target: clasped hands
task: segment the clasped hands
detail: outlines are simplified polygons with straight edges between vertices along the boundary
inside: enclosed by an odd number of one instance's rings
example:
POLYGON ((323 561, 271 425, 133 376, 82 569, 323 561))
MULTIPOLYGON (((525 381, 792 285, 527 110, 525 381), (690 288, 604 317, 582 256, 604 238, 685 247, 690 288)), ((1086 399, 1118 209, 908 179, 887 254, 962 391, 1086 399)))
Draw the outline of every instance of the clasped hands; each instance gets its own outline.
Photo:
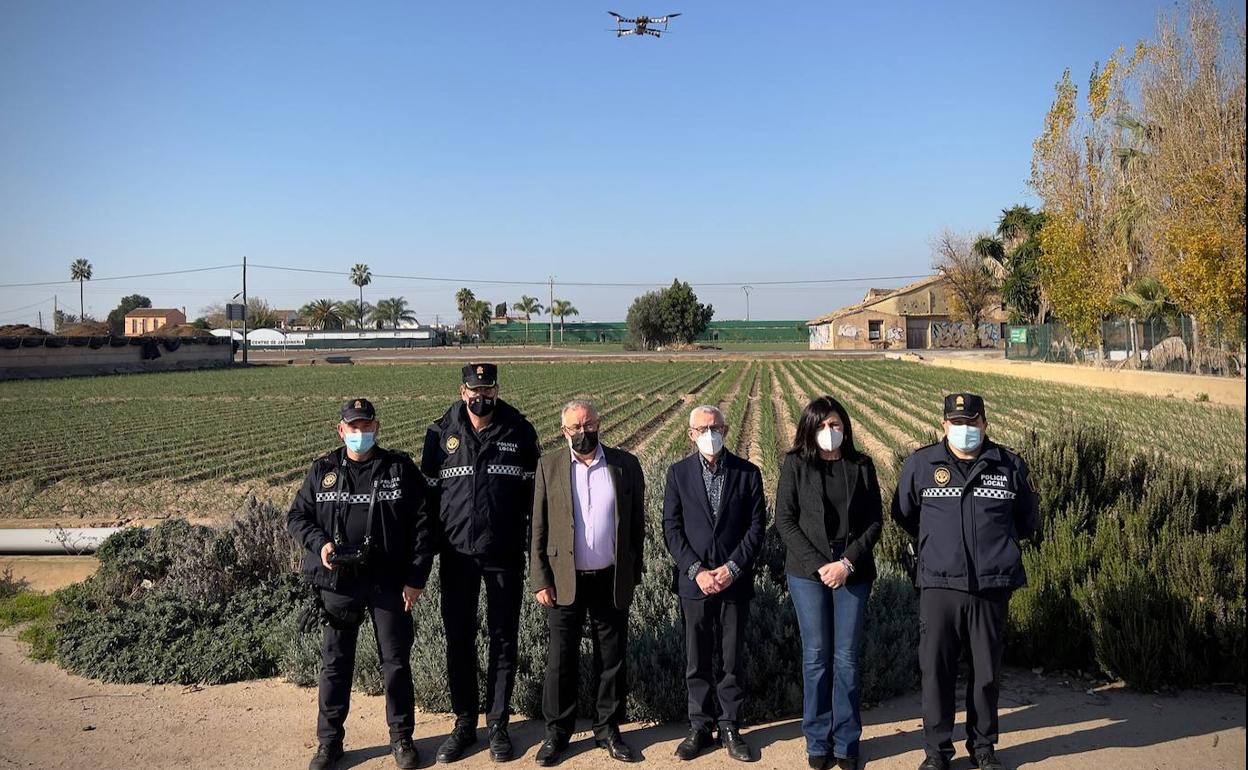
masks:
POLYGON ((734 579, 732 573, 725 564, 713 570, 703 568, 695 575, 695 581, 704 595, 713 595, 727 589, 732 583, 734 579))

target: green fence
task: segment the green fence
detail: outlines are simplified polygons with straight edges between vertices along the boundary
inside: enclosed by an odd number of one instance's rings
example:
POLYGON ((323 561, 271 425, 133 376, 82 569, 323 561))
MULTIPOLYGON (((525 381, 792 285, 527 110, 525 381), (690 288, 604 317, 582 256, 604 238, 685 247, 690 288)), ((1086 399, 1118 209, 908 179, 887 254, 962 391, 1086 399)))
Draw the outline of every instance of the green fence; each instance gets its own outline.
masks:
POLYGON ((1101 323, 1099 346, 1088 347, 1078 344, 1065 326, 1059 323, 1008 327, 1006 342, 1006 359, 1068 363, 1099 362, 1124 368, 1242 376, 1244 360, 1244 328, 1242 319, 1236 324, 1202 330, 1197 348, 1196 328, 1189 316, 1172 319, 1137 320, 1131 319, 1109 319, 1101 323))
MULTIPOLYGON (((723 342, 806 343, 809 336, 805 321, 720 321, 711 323, 706 332, 697 338, 699 342, 711 344, 723 342)), ((628 339, 627 325, 622 322, 568 322, 561 327, 557 320, 554 326, 555 341, 565 344, 598 344, 621 343, 628 339)), ((513 323, 493 325, 489 328, 487 341, 492 344, 525 344, 526 331, 524 322, 513 323)), ((531 322, 526 339, 529 344, 544 344, 549 342, 550 324, 545 320, 531 322)))

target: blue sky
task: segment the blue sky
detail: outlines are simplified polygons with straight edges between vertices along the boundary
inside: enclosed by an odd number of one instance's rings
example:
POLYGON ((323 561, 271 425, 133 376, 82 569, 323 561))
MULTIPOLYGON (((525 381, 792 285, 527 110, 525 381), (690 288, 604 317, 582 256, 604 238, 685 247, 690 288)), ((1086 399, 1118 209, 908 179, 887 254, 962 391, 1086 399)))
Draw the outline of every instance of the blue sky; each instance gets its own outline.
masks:
MULTIPOLYGON (((526 292, 547 301, 546 286, 490 286, 484 280, 556 281, 556 296, 571 299, 588 320, 620 320, 639 289, 559 286, 559 282, 730 283, 913 275, 930 271, 930 239, 945 226, 967 231, 991 227, 1002 207, 1033 200, 1026 186, 1032 146, 1064 67, 1082 86, 1093 63, 1154 30, 1160 2, 952 3, 733 2, 708 0, 573 2, 213 3, 0 0, 0 284, 66 280, 72 259, 87 257, 97 278, 237 263, 244 254, 254 263, 344 271, 363 261, 376 273, 472 279, 465 284, 378 278, 365 297, 405 296, 423 323, 454 314, 453 291, 467 284, 482 298, 510 303, 526 292), (664 40, 615 38, 608 8, 628 14, 683 11, 664 40)), ((124 293, 143 292, 158 306, 186 306, 190 315, 239 291, 237 270, 88 283, 87 312, 102 318, 124 293)), ((750 297, 752 318, 809 318, 859 298, 867 283, 757 287, 750 297)), ((280 308, 316 298, 356 296, 346 278, 255 269, 248 290, 280 308)), ((0 323, 47 321, 53 293, 77 312, 77 285, 0 288, 0 323)), ((738 287, 698 287, 722 320, 745 316, 744 294, 738 287)))

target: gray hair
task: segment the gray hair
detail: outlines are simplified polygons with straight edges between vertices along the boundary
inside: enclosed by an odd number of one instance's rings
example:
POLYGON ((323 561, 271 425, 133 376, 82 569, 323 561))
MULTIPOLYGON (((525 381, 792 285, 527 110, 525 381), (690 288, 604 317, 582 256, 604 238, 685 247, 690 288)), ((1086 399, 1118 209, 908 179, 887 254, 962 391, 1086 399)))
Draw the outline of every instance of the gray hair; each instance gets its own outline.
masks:
POLYGON ((698 405, 690 413, 689 420, 691 426, 694 419, 698 413, 703 412, 712 414, 716 419, 717 424, 726 425, 726 418, 722 411, 717 407, 713 405, 698 405))
POLYGON ((562 408, 560 414, 560 420, 562 425, 563 418, 567 412, 576 409, 578 410, 582 409, 586 411, 595 418, 599 417, 599 413, 594 405, 591 401, 584 399, 573 399, 565 404, 562 408))

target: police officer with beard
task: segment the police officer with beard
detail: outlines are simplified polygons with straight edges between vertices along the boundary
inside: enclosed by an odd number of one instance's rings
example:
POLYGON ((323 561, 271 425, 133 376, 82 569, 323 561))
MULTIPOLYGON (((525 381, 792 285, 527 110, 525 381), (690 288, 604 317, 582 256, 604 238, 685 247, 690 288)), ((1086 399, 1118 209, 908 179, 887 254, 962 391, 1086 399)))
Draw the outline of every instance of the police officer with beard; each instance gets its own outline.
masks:
POLYGON ((540 453, 537 432, 521 412, 500 399, 496 366, 487 362, 463 366, 459 400, 427 430, 421 465, 431 487, 429 503, 438 529, 442 618, 446 629, 448 678, 455 727, 437 752, 437 762, 456 762, 475 741, 480 709, 476 647, 478 599, 482 581, 486 586, 488 650, 485 709, 492 761, 507 761, 515 757, 508 731, 510 697, 514 689, 528 524, 531 513, 534 473, 540 453))
POLYGON ((920 590, 920 657, 925 758, 918 770, 948 770, 954 753, 952 739, 955 709, 955 689, 959 659, 967 652, 970 662, 966 695, 966 747, 973 766, 986 770, 1006 770, 997 757, 999 676, 1009 598, 1014 590, 1027 584, 1019 544, 1039 527, 1038 500, 1026 462, 1014 452, 989 440, 983 398, 972 393, 954 393, 944 399, 943 441, 918 449, 903 464, 891 514, 900 526, 919 541, 917 584, 920 590))
POLYGON ((430 571, 434 551, 425 500, 428 483, 409 455, 375 445, 380 425, 373 405, 362 397, 344 403, 336 432, 345 445, 315 460, 287 515, 288 532, 306 549, 300 569, 316 593, 315 610, 300 617, 306 631, 323 624, 322 666, 319 687, 318 749, 309 766, 310 770, 330 770, 343 756, 344 724, 348 714, 359 627, 365 616, 371 616, 381 663, 392 753, 399 768, 417 768, 419 760, 412 738, 414 723, 414 703, 410 661, 414 632, 411 609, 421 594, 430 571))

